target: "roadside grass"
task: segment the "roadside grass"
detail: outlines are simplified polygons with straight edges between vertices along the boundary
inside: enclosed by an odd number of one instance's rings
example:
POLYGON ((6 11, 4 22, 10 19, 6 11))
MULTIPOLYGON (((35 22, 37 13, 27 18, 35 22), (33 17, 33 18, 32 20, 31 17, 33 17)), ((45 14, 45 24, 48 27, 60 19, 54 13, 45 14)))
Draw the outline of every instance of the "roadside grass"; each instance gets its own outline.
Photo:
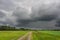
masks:
POLYGON ((39 31, 41 32, 51 34, 55 35, 60 36, 60 31, 39 31))
POLYGON ((33 34, 33 40, 60 40, 60 31, 34 31, 33 34))
POLYGON ((0 40, 16 40, 20 37, 27 33, 29 31, 0 31, 0 40))

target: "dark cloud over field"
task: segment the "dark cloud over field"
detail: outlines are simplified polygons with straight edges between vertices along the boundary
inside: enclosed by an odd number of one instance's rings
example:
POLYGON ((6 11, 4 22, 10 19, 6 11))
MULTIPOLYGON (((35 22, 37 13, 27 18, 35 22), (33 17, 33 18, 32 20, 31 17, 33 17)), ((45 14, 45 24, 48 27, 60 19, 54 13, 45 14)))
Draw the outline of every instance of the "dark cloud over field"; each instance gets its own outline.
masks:
POLYGON ((60 19, 60 0, 0 0, 0 24, 4 25, 5 23, 5 25, 8 24, 9 25, 23 27, 21 26, 25 27, 23 26, 28 27, 36 28, 36 27, 40 28, 38 27, 43 28, 56 28, 55 25, 56 24, 57 24, 56 20, 60 19), (48 26, 48 24, 49 24, 49 25, 48 26))

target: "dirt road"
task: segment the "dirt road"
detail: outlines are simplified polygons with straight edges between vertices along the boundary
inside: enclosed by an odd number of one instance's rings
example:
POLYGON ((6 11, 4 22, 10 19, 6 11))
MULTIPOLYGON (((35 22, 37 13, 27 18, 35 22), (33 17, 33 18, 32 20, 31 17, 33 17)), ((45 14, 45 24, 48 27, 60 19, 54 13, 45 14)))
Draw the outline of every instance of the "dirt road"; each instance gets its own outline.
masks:
POLYGON ((19 40, 31 40, 32 32, 28 32, 28 33, 18 39, 19 40))

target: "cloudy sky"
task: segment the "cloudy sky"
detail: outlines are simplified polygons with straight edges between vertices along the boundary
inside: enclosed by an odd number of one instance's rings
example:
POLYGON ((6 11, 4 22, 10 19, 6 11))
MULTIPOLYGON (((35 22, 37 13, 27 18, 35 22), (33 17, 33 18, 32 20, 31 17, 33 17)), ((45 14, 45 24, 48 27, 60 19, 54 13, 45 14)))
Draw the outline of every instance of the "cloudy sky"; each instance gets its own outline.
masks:
POLYGON ((19 27, 33 28, 44 28, 47 29, 45 28, 51 29, 60 28, 60 0, 0 0, 0 25, 9 25, 19 27))

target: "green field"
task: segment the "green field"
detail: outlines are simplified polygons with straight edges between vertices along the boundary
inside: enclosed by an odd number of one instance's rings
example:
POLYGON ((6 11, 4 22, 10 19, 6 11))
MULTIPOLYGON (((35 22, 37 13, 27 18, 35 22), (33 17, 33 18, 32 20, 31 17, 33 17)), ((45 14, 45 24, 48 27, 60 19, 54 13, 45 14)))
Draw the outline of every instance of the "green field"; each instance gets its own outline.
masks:
POLYGON ((60 40, 60 31, 40 31, 36 32, 37 31, 33 32, 33 40, 60 40))
MULTIPOLYGON (((32 31, 32 38, 31 36, 32 40, 60 40, 60 31, 32 31)), ((25 34, 29 32, 30 31, 0 31, 0 40, 16 40, 21 37, 25 35, 25 34)), ((28 38, 28 37, 27 36, 27 38, 28 38)))
POLYGON ((27 31, 0 31, 0 40, 16 40, 20 37, 27 33, 27 31))

